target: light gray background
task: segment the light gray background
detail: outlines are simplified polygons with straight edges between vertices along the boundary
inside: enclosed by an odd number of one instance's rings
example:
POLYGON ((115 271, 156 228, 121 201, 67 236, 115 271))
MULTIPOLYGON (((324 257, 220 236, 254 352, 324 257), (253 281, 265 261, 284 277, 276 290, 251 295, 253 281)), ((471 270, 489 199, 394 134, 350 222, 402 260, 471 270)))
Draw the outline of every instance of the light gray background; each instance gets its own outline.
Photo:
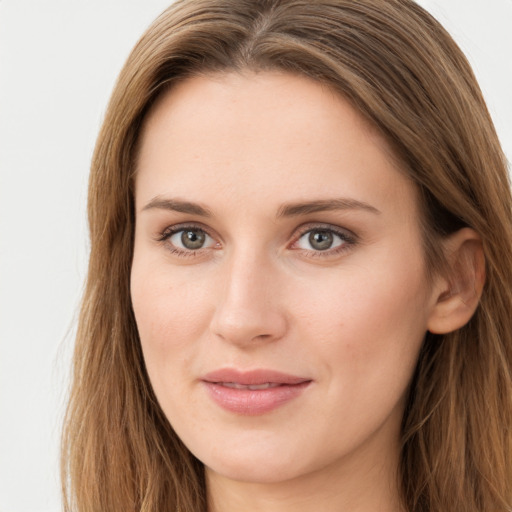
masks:
MULTIPOLYGON (((0 0, 0 512, 57 512, 60 508, 58 469, 58 438, 66 390, 76 313, 86 268, 88 246, 85 213, 87 174, 94 143, 115 78, 134 43, 153 19, 169 4, 169 0, 0 0)), ((512 0, 422 0, 423 4, 448 28, 470 59, 485 95, 508 158, 512 160, 512 0)))

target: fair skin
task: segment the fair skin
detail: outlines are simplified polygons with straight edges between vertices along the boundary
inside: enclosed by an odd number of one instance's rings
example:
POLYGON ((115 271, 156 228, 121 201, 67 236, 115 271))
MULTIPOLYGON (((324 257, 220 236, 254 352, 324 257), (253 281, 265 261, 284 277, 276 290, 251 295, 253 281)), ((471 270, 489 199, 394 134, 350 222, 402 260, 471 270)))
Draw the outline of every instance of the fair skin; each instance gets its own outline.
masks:
MULTIPOLYGON (((135 187, 136 225, 132 278, 132 300, 148 374, 161 407, 181 440, 205 464, 210 512, 253 511, 395 512, 400 510, 397 477, 400 426, 407 390, 426 331, 446 332, 466 323, 476 306, 479 284, 465 284, 464 300, 457 296, 463 288, 449 294, 449 279, 428 280, 423 256, 416 189, 398 167, 384 141, 343 98, 309 79, 279 72, 251 73, 191 77, 166 93, 149 115, 142 132, 135 187), (280 383, 280 389, 292 389, 290 399, 273 401, 271 392, 207 380, 209 373, 225 369, 244 375, 250 370, 276 371, 302 379, 300 385, 280 383)), ((470 262, 481 262, 478 239, 471 230, 465 229, 445 243, 454 259, 462 251, 470 262)))

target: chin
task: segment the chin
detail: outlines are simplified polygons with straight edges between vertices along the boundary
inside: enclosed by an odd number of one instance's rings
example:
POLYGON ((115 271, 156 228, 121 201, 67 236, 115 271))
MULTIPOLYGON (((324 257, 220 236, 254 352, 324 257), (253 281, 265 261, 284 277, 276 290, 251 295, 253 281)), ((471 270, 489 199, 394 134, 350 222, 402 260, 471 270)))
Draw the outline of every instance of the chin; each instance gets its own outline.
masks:
POLYGON ((195 453, 196 457, 204 463, 207 473, 212 472, 224 478, 236 481, 257 484, 273 484, 292 480, 306 473, 317 470, 324 465, 318 456, 310 457, 301 444, 293 443, 293 447, 276 439, 262 443, 260 438, 260 442, 247 442, 238 446, 234 443, 227 446, 221 443, 215 444, 216 450, 207 452, 195 453))
POLYGON ((235 459, 215 461, 212 465, 205 465, 207 474, 212 472, 226 479, 247 483, 260 484, 273 484, 291 480, 301 475, 297 471, 297 467, 281 461, 258 460, 243 458, 244 459, 235 459))

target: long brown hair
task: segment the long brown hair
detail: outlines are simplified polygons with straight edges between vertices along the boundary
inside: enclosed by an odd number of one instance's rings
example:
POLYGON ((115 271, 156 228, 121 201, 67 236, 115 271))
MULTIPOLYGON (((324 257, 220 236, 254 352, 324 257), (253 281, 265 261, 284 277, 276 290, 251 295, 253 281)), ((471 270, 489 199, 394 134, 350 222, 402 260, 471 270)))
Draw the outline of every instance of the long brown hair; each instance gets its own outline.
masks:
POLYGON ((404 170, 416 184, 422 199, 425 252, 431 272, 439 271, 443 262, 439 239, 463 226, 471 226, 482 238, 486 262, 486 283, 479 307, 468 325, 446 336, 427 334, 413 381, 403 421, 400 481, 404 509, 413 512, 510 512, 512 506, 512 204, 506 162, 483 99, 468 62, 446 31, 426 12, 410 0, 182 0, 175 3, 156 20, 135 47, 119 77, 97 143, 91 169, 88 208, 91 244, 89 271, 78 328, 71 394, 63 437, 62 470, 65 510, 81 512, 131 511, 170 511, 203 512, 207 509, 203 467, 178 440, 155 399, 145 368, 130 300, 129 282, 133 243, 134 217, 132 185, 139 131, 145 115, 160 94, 177 81, 194 74, 249 69, 259 71, 278 69, 301 74, 329 85, 350 101, 389 141, 404 170))

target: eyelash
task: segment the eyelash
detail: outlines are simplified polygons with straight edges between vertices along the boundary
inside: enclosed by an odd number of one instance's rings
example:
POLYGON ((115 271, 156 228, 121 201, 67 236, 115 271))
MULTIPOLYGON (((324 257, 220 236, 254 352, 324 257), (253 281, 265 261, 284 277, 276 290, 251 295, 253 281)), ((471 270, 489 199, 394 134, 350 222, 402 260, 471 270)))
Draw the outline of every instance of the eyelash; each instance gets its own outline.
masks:
POLYGON ((299 233, 294 239, 292 246, 298 243, 301 238, 305 235, 312 232, 321 232, 330 233, 340 239, 342 243, 340 245, 325 250, 301 249, 310 257, 325 258, 339 255, 349 250, 356 245, 357 241, 356 235, 348 230, 339 228, 331 225, 321 224, 309 224, 299 229, 299 233))
MULTIPOLYGON (((351 249, 358 241, 356 235, 347 230, 324 224, 309 224, 300 228, 297 235, 293 237, 293 240, 289 247, 293 250, 302 250, 308 257, 325 258, 339 255, 351 249), (314 231, 321 232, 330 233, 341 240, 341 244, 333 248, 329 248, 325 250, 303 249, 293 249, 293 246, 297 244, 304 235, 314 231)), ((198 253, 211 247, 202 247, 196 250, 192 249, 182 249, 168 242, 170 238, 177 233, 189 231, 198 231, 202 232, 213 240, 216 239, 203 226, 195 224, 181 224, 174 226, 168 227, 158 235, 157 241, 165 244, 168 250, 179 257, 193 257, 198 255, 198 253)))
POLYGON ((203 226, 195 224, 182 224, 174 226, 168 227, 160 233, 157 239, 159 242, 164 243, 170 252, 180 257, 192 257, 197 255, 201 251, 206 248, 200 248, 196 250, 190 249, 182 249, 173 245, 169 241, 172 236, 180 232, 193 231, 198 231, 202 232, 212 239, 214 238, 203 226))

